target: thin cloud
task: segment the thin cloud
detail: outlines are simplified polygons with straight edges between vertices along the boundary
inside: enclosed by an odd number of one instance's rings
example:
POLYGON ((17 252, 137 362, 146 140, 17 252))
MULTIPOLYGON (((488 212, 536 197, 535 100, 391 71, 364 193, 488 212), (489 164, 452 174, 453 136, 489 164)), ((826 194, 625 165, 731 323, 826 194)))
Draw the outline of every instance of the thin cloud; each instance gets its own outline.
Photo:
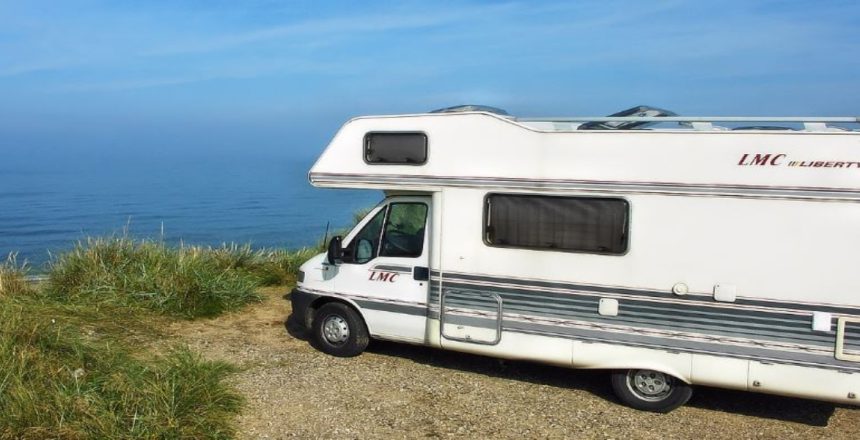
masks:
MULTIPOLYGON (((11 91, 22 100, 15 108, 41 102, 25 97, 68 94, 57 99, 80 99, 75 93, 101 92, 108 101, 112 92, 143 89, 169 103, 173 88, 200 83, 214 97, 230 95, 234 99, 266 103, 264 87, 273 87, 282 96, 314 96, 313 100, 334 107, 343 100, 354 99, 354 105, 392 106, 415 99, 460 102, 467 100, 517 102, 550 102, 561 94, 580 97, 589 107, 600 100, 588 90, 604 93, 652 93, 682 101, 659 87, 720 89, 728 96, 738 91, 741 83, 754 87, 771 80, 774 96, 783 87, 782 101, 810 95, 810 84, 839 82, 857 76, 860 58, 850 56, 858 34, 856 23, 860 8, 851 3, 826 3, 811 9, 790 3, 768 4, 734 1, 720 7, 688 2, 667 1, 632 3, 602 0, 574 2, 504 3, 477 2, 407 3, 364 5, 341 4, 310 11, 268 3, 180 5, 125 4, 109 8, 60 7, 20 7, 27 17, 10 17, 0 36, 0 92, 11 91)), ((857 95, 850 89, 832 100, 857 95)), ((746 96, 739 96, 730 105, 738 105, 746 96)))
POLYGON ((226 66, 180 75, 150 75, 142 77, 128 79, 73 83, 63 85, 53 90, 60 92, 86 92, 121 91, 172 86, 222 80, 244 80, 258 78, 264 76, 291 74, 323 74, 329 72, 343 72, 355 66, 347 60, 336 63, 327 63, 293 59, 291 60, 256 60, 250 63, 246 63, 238 67, 226 66))
POLYGON ((79 63, 68 61, 57 61, 53 62, 47 61, 45 62, 24 63, 0 67, 0 78, 31 74, 43 72, 60 70, 69 68, 79 64, 79 63))
POLYGON ((380 33, 392 31, 424 28, 447 25, 468 20, 472 17, 514 11, 519 5, 510 3, 473 8, 463 8, 433 13, 410 12, 393 14, 389 13, 360 16, 353 16, 311 20, 280 26, 269 27, 238 33, 207 37, 185 42, 179 42, 166 47, 154 48, 142 54, 152 56, 213 52, 271 40, 318 35, 344 35, 364 33, 380 33))

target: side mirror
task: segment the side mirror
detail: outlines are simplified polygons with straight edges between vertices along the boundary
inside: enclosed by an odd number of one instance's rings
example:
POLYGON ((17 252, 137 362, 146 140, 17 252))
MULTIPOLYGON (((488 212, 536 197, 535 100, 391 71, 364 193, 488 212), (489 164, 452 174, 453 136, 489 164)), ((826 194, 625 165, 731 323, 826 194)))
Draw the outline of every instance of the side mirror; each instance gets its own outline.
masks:
POLYGON ((343 256, 342 241, 342 236, 334 236, 330 241, 328 245, 327 254, 327 260, 329 264, 333 265, 337 265, 337 260, 341 260, 343 256))

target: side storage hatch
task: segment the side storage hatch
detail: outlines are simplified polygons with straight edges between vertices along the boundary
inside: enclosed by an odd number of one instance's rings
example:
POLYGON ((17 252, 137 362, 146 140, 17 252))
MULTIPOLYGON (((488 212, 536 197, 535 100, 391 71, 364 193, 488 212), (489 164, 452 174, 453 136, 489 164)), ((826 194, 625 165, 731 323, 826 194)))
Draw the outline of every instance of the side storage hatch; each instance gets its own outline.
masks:
POLYGON ((444 339, 455 341, 486 345, 495 345, 500 342, 502 330, 502 299, 498 294, 465 290, 443 290, 441 300, 440 310, 441 334, 444 339))

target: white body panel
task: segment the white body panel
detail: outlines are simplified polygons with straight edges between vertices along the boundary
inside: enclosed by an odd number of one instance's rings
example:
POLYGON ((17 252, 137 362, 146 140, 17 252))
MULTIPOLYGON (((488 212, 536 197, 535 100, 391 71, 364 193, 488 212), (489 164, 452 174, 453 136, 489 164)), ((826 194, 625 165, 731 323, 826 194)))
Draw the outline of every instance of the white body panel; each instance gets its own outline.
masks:
MULTIPOLYGON (((797 201, 719 198, 675 198, 652 195, 625 195, 631 206, 630 244, 628 253, 622 256, 612 256, 490 247, 483 244, 482 233, 483 200, 486 189, 444 189, 445 208, 458 212, 443 219, 442 228, 447 235, 440 266, 452 271, 547 280, 565 279, 588 284, 667 290, 680 281, 690 286, 688 295, 713 295, 714 286, 720 283, 731 283, 738 287, 738 296, 835 304, 858 302, 844 288, 857 284, 853 274, 858 260, 844 253, 860 243, 860 203, 815 205, 797 201), (849 231, 856 231, 854 236, 845 236, 849 231)), ((504 193, 516 193, 524 190, 509 190, 504 193)))
MULTIPOLYGON (((526 124, 484 113, 357 118, 343 127, 309 173, 316 186, 381 189, 429 195, 431 209, 422 261, 432 272, 430 287, 380 290, 356 277, 308 278, 298 287, 355 299, 373 336, 513 359, 525 359, 580 368, 646 368, 665 372, 690 383, 854 403, 860 390, 860 362, 849 360, 860 351, 860 325, 845 327, 845 358, 836 359, 837 319, 860 317, 860 282, 855 273, 860 245, 860 132, 840 131, 541 131, 548 123, 526 124), (629 205, 629 249, 622 256, 493 247, 484 242, 485 196, 496 193, 624 198, 629 205), (362 140, 367 132, 424 132, 429 139, 428 160, 424 165, 371 165, 362 160, 362 140), (425 315, 376 309, 365 300, 407 302, 426 309, 425 315)), ((302 269, 307 273, 321 272, 322 259, 314 259, 302 269)), ((368 268, 348 268, 365 275, 368 268)))

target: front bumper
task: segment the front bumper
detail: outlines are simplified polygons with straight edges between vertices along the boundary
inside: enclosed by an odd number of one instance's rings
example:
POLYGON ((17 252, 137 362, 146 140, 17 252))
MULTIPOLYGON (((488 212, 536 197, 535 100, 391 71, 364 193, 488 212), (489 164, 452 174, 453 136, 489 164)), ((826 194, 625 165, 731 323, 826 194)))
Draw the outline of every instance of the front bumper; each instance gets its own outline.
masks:
POLYGON ((292 309, 292 319, 297 323, 308 329, 310 328, 311 324, 310 320, 311 316, 309 312, 310 305, 317 299, 322 296, 304 291, 298 288, 294 288, 290 294, 290 298, 292 309))

